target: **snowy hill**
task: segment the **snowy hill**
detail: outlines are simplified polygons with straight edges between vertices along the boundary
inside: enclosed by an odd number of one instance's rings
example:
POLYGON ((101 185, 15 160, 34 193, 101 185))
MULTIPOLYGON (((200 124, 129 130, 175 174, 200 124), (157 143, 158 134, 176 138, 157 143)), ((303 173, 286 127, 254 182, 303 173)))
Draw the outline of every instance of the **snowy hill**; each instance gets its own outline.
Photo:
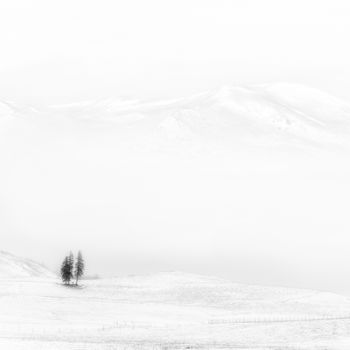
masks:
POLYGON ((163 272, 146 275, 137 275, 103 280, 94 282, 96 287, 107 294, 111 293, 116 297, 114 289, 124 289, 123 297, 136 300, 142 298, 145 302, 154 303, 160 302, 218 308, 231 312, 234 319, 243 319, 248 322, 257 319, 265 320, 274 318, 273 314, 281 318, 312 318, 336 316, 338 312, 344 316, 343 310, 350 317, 350 299, 336 294, 315 291, 311 290, 239 284, 220 278, 181 272, 163 272), (346 308, 340 311, 339 304, 346 308))
POLYGON ((0 294, 0 347, 10 349, 111 349, 146 349, 150 350, 175 349, 271 349, 309 350, 314 349, 344 350, 349 348, 350 304, 349 299, 334 294, 294 289, 243 285, 212 277, 176 272, 164 272, 156 274, 84 281, 82 288, 69 288, 49 280, 20 281, 8 280, 2 282, 0 294))
POLYGON ((44 266, 36 262, 29 259, 21 258, 6 252, 0 251, 0 278, 12 278, 35 277, 54 277, 54 274, 50 271, 44 266))

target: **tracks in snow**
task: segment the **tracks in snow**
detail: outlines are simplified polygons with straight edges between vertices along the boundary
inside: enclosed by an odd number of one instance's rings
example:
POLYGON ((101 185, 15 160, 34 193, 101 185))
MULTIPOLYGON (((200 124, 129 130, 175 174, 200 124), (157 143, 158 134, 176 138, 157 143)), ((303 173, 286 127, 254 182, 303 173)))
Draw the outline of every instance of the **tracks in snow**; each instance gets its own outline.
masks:
POLYGON ((325 321, 349 320, 350 320, 350 315, 344 315, 342 316, 309 316, 301 317, 285 316, 257 317, 241 317, 226 319, 212 319, 208 321, 208 324, 247 324, 270 323, 281 323, 302 322, 325 321))

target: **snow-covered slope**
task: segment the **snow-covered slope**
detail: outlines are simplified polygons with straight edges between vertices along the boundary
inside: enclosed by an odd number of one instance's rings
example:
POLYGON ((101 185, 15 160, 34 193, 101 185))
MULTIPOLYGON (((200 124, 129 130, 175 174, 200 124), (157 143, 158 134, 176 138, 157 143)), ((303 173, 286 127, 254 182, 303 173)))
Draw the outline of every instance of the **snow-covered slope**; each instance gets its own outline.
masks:
POLYGON ((269 349, 310 350, 315 349, 344 350, 350 347, 350 303, 347 298, 328 293, 283 288, 252 286, 237 284, 222 279, 177 272, 84 281, 82 288, 69 288, 49 280, 20 281, 6 280, 1 285, 0 296, 0 347, 5 349, 100 349, 144 349, 148 350, 175 349, 269 349))
POLYGON ((0 101, 0 123, 3 122, 5 122, 12 119, 18 112, 17 108, 13 105, 9 103, 4 101, 0 101))
POLYGON ((12 278, 35 277, 54 277, 54 274, 50 271, 43 265, 29 259, 18 257, 12 254, 0 250, 0 278, 12 278))
POLYGON ((122 99, 113 99, 94 101, 53 107, 48 111, 53 115, 98 123, 107 122, 116 124, 121 128, 127 128, 128 133, 135 131, 140 137, 140 130, 154 140, 183 141, 199 144, 200 145, 218 142, 236 146, 274 144, 278 143, 315 144, 342 144, 347 143, 350 135, 350 106, 345 102, 326 93, 307 87, 290 84, 271 84, 245 87, 233 86, 225 86, 217 90, 202 93, 187 98, 150 102, 122 99))
POLYGON ((265 85, 261 87, 263 91, 287 105, 299 109, 311 117, 317 119, 325 124, 332 123, 349 122, 350 105, 341 99, 324 92, 317 89, 296 84, 276 83, 275 84, 265 85))
POLYGON ((14 113, 14 109, 9 103, 2 101, 0 101, 0 115, 1 117, 6 116, 12 115, 14 113))

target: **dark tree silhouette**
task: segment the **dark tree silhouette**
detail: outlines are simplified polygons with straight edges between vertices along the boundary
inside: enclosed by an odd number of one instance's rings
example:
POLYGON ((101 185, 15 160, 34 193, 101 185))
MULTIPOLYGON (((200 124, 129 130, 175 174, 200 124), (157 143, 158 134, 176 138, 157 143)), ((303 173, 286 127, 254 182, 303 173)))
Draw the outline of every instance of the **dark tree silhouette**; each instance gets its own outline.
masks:
POLYGON ((74 275, 74 256, 72 252, 71 251, 68 257, 69 264, 70 268, 71 275, 71 279, 73 279, 74 275))
POLYGON ((75 269, 74 273, 76 280, 76 285, 78 285, 78 280, 83 276, 85 267, 85 263, 81 252, 79 250, 78 255, 75 265, 75 269))
POLYGON ((70 283, 71 277, 72 275, 70 267, 69 257, 67 255, 64 260, 61 267, 61 276, 63 283, 68 284, 70 283))
POLYGON ((72 252, 69 252, 71 253, 67 256, 65 258, 62 264, 61 269, 61 275, 62 281, 66 284, 70 284, 70 282, 73 278, 74 262, 74 257, 72 252))

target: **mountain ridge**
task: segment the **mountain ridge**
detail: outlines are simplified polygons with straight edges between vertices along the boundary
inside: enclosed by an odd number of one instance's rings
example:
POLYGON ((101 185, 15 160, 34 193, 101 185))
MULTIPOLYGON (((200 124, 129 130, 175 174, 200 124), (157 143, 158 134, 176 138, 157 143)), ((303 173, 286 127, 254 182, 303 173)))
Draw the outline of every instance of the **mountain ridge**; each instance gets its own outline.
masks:
POLYGON ((22 107, 20 115, 28 114, 29 119, 42 122, 46 125, 69 127, 89 127, 91 131, 96 126, 110 127, 111 131, 120 133, 120 140, 128 145, 139 144, 143 148, 148 147, 152 149, 182 148, 205 149, 212 147, 244 148, 248 146, 260 147, 265 144, 269 147, 283 144, 295 146, 305 145, 314 147, 326 145, 350 147, 350 104, 325 92, 298 84, 276 83, 245 86, 226 85, 219 88, 176 99, 154 100, 145 100, 121 98, 110 98, 59 105, 53 105, 36 109, 22 107))

